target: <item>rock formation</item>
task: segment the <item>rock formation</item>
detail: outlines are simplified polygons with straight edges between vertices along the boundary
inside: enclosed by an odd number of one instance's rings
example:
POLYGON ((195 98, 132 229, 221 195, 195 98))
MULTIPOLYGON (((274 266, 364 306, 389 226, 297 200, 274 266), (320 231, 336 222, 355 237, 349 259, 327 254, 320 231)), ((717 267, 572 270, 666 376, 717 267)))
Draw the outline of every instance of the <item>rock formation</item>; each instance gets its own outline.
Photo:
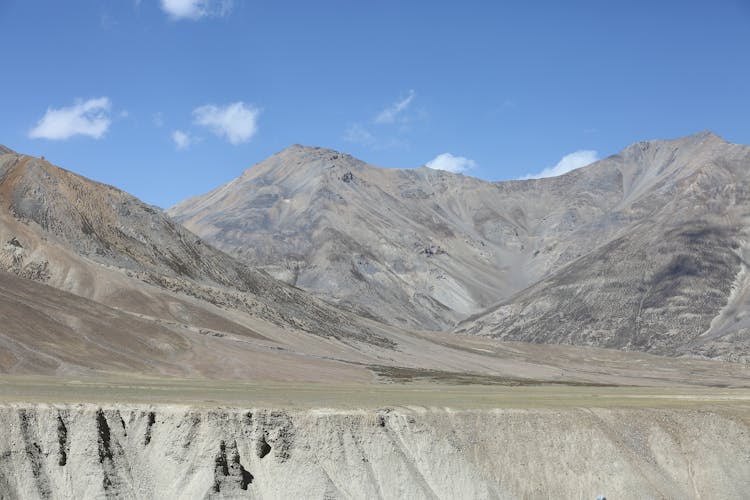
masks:
POLYGON ((744 498, 750 486, 750 426, 746 417, 729 410, 610 409, 403 410, 327 410, 210 409, 170 406, 147 407, 135 405, 5 405, 0 412, 0 498, 256 498, 261 499, 338 498, 593 498, 605 492, 608 498, 744 498), (258 443, 264 443, 265 453, 257 453, 258 443))

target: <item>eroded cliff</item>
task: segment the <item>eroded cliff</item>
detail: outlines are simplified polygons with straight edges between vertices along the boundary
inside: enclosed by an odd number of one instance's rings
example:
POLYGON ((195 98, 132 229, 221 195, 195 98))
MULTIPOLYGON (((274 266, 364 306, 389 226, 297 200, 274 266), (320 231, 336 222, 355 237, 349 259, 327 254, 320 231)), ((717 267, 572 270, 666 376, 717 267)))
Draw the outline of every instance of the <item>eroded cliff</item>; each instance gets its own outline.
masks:
POLYGON ((0 410, 0 498, 504 498, 594 498, 601 494, 611 498, 745 498, 750 488, 750 414, 747 408, 585 409, 570 408, 469 410, 427 409, 333 410, 227 409, 179 406, 111 405, 58 405, 7 403, 0 410))

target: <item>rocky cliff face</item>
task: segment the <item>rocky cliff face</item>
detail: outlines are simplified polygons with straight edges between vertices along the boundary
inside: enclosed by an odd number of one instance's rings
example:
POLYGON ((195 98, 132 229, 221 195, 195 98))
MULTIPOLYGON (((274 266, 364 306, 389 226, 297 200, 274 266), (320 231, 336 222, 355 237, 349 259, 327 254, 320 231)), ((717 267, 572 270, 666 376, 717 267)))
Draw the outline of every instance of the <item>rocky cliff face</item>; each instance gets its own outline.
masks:
POLYGON ((346 411, 328 410, 214 409, 179 407, 5 404, 0 410, 0 499, 154 498, 446 498, 595 498, 601 494, 610 498, 745 499, 750 488, 750 422, 747 412, 723 410, 572 409, 554 410, 392 410, 346 411))

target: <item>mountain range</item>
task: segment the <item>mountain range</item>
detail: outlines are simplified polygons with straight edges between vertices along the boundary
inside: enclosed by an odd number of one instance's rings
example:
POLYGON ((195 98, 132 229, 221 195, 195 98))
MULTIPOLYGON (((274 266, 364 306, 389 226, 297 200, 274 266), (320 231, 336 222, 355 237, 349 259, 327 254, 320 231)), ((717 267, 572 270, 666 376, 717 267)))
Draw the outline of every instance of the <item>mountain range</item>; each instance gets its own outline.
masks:
POLYGON ((397 169, 373 167, 346 154, 325 149, 295 145, 247 169, 239 177, 206 194, 185 200, 168 210, 169 214, 208 242, 271 275, 357 313, 398 327, 453 331, 525 342, 588 345, 669 355, 693 355, 747 361, 750 354, 750 328, 746 315, 747 216, 750 147, 728 143, 709 131, 680 139, 640 142, 592 165, 552 178, 491 182, 427 168, 397 169))
POLYGON ((42 159, 0 149, 0 372, 14 374, 94 374, 102 372, 230 379, 353 381, 416 379, 495 382, 538 380, 590 383, 650 383, 653 372, 662 380, 724 381, 743 374, 741 365, 697 361, 702 358, 745 363, 749 358, 746 256, 749 147, 727 143, 710 132, 676 140, 636 143, 617 155, 556 178, 493 183, 423 167, 403 170, 372 167, 344 153, 295 145, 246 170, 239 178, 205 195, 189 199, 166 212, 113 187, 91 181, 42 159), (607 375, 581 361, 586 359, 608 364, 607 375), (671 361, 655 354, 689 359, 671 361))

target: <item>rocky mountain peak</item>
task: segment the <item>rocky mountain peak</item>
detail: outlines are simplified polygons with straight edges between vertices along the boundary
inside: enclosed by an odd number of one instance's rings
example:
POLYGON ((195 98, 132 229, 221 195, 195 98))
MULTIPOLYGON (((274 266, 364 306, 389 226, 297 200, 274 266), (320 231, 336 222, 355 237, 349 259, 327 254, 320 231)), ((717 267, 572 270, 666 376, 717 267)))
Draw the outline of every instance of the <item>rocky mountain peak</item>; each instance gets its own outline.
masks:
POLYGON ((720 136, 709 130, 705 130, 686 137, 686 139, 694 139, 698 141, 710 140, 715 141, 727 142, 720 136))
POLYGON ((674 139, 667 139, 640 141, 632 144, 626 148, 623 152, 636 151, 658 150, 664 148, 670 148, 674 150, 689 150, 693 151, 727 144, 726 140, 710 131, 703 131, 691 135, 674 139))
POLYGON ((239 178, 244 182, 249 181, 254 184, 267 185, 281 183, 292 185, 299 185, 307 183, 334 169, 337 177, 341 177, 347 172, 359 170, 365 166, 364 162, 348 154, 331 149, 295 144, 246 169, 239 178))
POLYGON ((365 165, 365 163, 349 154, 332 149, 320 147, 295 144, 286 148, 272 156, 268 161, 276 158, 288 161, 296 161, 301 166, 308 168, 319 163, 327 163, 331 166, 338 164, 350 167, 357 167, 365 165))

